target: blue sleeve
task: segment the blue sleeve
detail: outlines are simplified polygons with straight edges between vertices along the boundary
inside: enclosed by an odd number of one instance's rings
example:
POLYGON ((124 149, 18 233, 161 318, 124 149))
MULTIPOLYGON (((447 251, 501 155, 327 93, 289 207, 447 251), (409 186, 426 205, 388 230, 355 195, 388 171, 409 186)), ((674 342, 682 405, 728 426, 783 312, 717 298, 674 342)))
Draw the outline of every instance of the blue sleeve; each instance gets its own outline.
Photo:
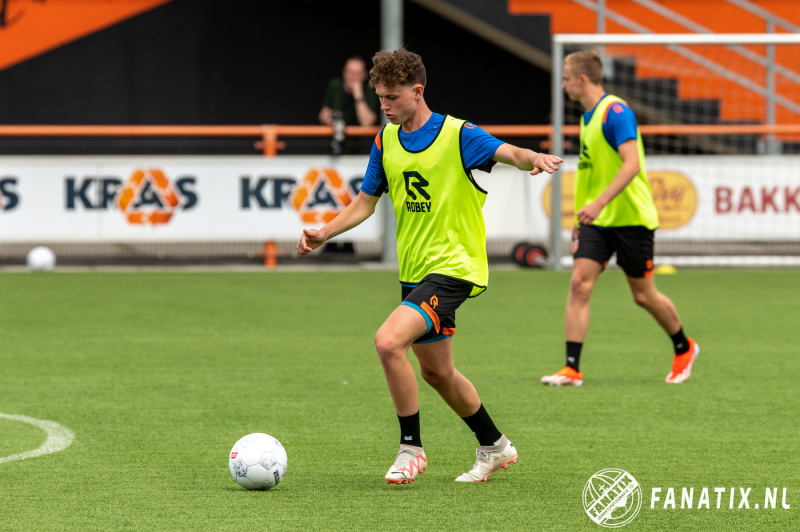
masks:
POLYGON ((461 129, 460 144, 464 167, 468 170, 477 169, 489 172, 496 162, 491 160, 499 146, 504 143, 470 122, 466 122, 461 129))
POLYGON ((637 122, 634 112, 627 105, 617 102, 608 107, 606 115, 604 119, 602 128, 604 136, 613 149, 617 150, 619 145, 628 140, 637 138, 637 122))
POLYGON ((361 187, 361 191, 374 196, 380 197, 388 188, 388 184, 382 162, 382 151, 381 142, 383 130, 381 130, 376 137, 371 149, 369 163, 361 187))

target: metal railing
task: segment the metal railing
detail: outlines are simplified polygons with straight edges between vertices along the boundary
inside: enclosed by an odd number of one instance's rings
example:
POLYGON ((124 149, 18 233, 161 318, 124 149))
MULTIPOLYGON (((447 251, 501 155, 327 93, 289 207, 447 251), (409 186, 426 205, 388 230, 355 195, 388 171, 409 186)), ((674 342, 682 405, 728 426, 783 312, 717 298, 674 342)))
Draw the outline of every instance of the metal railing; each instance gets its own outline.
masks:
MULTIPOLYGON (((667 45, 671 50, 732 82, 736 83, 765 98, 766 102, 766 125, 776 125, 776 103, 800 115, 800 104, 778 94, 776 90, 776 72, 792 82, 800 85, 800 74, 777 63, 775 59, 775 44, 766 43, 766 58, 738 45, 727 45, 732 51, 758 64, 766 67, 765 81, 763 86, 744 78, 735 72, 690 50, 678 45, 667 45)), ((628 29, 640 34, 652 34, 656 32, 608 8, 604 0, 571 0, 576 3, 594 12, 597 17, 597 34, 605 33, 605 20, 608 18, 628 29)), ((767 10, 746 0, 725 0, 728 2, 765 20, 767 33, 774 34, 777 26, 782 26, 792 32, 800 33, 800 27, 767 10)), ((699 34, 715 34, 712 30, 652 0, 631 0, 636 3, 671 21, 699 34)), ((769 135, 766 144, 768 154, 780 154, 780 146, 774 135, 769 135)), ((604 47, 601 43, 598 47, 599 54, 604 57, 604 47)), ((609 66, 604 64, 609 72, 609 66)))
MULTIPOLYGON (((282 138, 301 137, 332 137, 333 127, 312 125, 228 125, 206 126, 162 125, 0 125, 0 137, 238 137, 253 137, 261 139, 253 143, 255 148, 268 157, 274 157, 286 146, 282 138)), ((697 125, 664 124, 660 125, 639 125, 642 135, 763 135, 800 134, 800 124, 770 125, 766 124, 742 125, 697 125)), ((552 145, 554 125, 493 125, 481 126, 485 131, 499 138, 530 137, 543 137, 548 139, 548 143, 541 150, 558 152, 552 145)), ((348 137, 369 137, 377 134, 381 128, 374 126, 348 126, 345 131, 348 137)), ((566 135, 578 135, 580 126, 559 124, 559 129, 566 135)), ((560 81, 554 78, 554 92, 560 92, 560 81)))
MULTIPOLYGON (((333 137, 333 127, 320 125, 268 125, 215 125, 201 126, 165 125, 0 125, 0 137, 255 137, 261 139, 254 143, 254 147, 268 157, 274 157, 286 145, 280 138, 297 137, 333 137)), ((551 133, 552 127, 548 125, 490 125, 482 128, 491 134, 500 137, 548 137, 551 133)), ((344 133, 349 137, 366 137, 375 136, 381 129, 377 126, 347 126, 344 133)))

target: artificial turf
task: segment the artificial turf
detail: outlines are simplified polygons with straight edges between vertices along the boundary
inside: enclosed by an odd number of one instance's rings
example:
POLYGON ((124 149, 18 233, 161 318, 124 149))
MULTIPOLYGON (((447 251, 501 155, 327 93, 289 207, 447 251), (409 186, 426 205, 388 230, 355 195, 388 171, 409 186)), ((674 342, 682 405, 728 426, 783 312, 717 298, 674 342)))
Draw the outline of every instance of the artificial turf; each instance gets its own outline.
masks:
MULTIPOLYGON (((487 484, 460 484, 452 480, 473 465, 476 441, 463 422, 420 380, 422 436, 430 466, 413 485, 388 487, 382 480, 397 451, 399 428, 372 341, 375 331, 400 300, 396 273, 379 271, 323 272, 8 273, 0 275, 0 413, 56 421, 76 433, 72 446, 61 452, 0 465, 0 530, 484 530, 601 529, 583 512, 582 491, 589 477, 612 466, 630 472, 643 488, 642 510, 626 530, 787 530, 800 528, 800 462, 798 330, 800 271, 689 270, 656 278, 660 288, 675 301, 688 333, 703 349, 689 381, 679 386, 663 383, 672 361, 670 340, 644 311, 635 306, 619 270, 602 275, 592 300, 592 322, 582 358, 583 388, 546 388, 537 382, 563 365, 563 314, 569 274, 517 269, 492 272, 489 291, 460 308, 453 345, 456 367, 474 382, 489 413, 520 450, 519 464, 492 476, 487 484), (248 492, 237 486, 228 472, 227 453, 237 439, 254 431, 276 436, 288 450, 289 469, 283 483, 269 492, 248 492), (713 490, 711 509, 680 509, 680 487, 695 487, 694 506, 703 487, 736 487, 751 488, 750 510, 728 509, 727 490, 719 510, 713 490), (765 487, 779 487, 777 509, 763 509, 765 487), (678 509, 662 508, 668 487, 677 488, 678 509), (651 488, 662 487, 661 502, 650 508, 651 488), (791 509, 780 507, 783 486, 791 509)), ((31 425, 0 418, 0 458, 39 447, 46 433, 31 425)))

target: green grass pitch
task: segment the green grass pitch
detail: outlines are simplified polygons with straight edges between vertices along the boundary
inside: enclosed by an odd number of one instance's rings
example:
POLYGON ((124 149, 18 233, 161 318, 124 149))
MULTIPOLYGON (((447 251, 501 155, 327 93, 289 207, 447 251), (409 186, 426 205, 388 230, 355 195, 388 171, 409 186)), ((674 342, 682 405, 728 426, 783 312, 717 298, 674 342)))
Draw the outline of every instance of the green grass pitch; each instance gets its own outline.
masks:
MULTIPOLYGON (((597 471, 615 466, 633 474, 644 488, 642 510, 625 530, 797 530, 800 522, 800 462, 798 330, 800 271, 681 271, 676 276, 658 276, 658 287, 675 301, 688 332, 703 349, 687 384, 667 385, 663 382, 671 363, 671 343, 648 314, 634 305, 621 272, 604 273, 593 297, 592 322, 582 360, 583 388, 549 388, 537 382, 563 365, 563 316, 569 273, 513 270, 492 272, 489 291, 460 308, 454 347, 456 365, 476 386, 490 414, 520 450, 519 464, 492 476, 487 484, 456 484, 453 479, 473 465, 476 442, 466 426, 420 378, 421 419, 429 469, 410 486, 386 486, 382 478, 398 447, 399 428, 372 341, 376 330, 400 300, 396 272, 235 272, 0 274, 0 413, 56 421, 76 433, 72 446, 58 453, 0 464, 0 530, 602 530, 585 515, 580 498, 586 481, 597 471), (282 484, 269 492, 248 492, 238 487, 228 473, 227 453, 238 437, 262 431, 281 439, 289 455, 289 470, 282 484), (751 487, 750 510, 727 509, 727 491, 720 509, 702 509, 680 510, 680 487, 695 487, 695 505, 703 487, 738 487, 751 487), (778 509, 754 509, 768 486, 779 487, 778 509), (667 487, 678 488, 678 509, 661 508, 667 487), (661 503, 650 509, 651 488, 662 486, 661 503), (787 486, 790 510, 781 509, 780 490, 787 486)), ((35 449, 46 440, 42 429, 0 417, 0 457, 35 449)))

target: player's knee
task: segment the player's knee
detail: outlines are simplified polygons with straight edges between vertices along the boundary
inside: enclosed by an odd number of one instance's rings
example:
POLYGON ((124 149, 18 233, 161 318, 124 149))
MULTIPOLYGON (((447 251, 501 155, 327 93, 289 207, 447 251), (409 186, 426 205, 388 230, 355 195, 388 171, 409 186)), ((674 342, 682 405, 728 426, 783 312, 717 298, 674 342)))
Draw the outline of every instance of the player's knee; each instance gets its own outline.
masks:
POLYGON ((570 283, 570 293, 573 298, 588 299, 591 294, 593 287, 593 281, 590 279, 583 278, 579 276, 573 276, 570 283))
POLYGON ((651 299, 648 293, 643 291, 633 291, 633 297, 634 301, 638 306, 646 308, 651 306, 651 299))
POLYGON ((382 363, 390 361, 394 358, 401 355, 402 347, 394 335, 389 332, 379 330, 375 337, 375 346, 382 363))
POLYGON ((447 384, 451 380, 454 373, 453 368, 431 368, 421 367, 421 375, 427 384, 436 389, 447 384))

